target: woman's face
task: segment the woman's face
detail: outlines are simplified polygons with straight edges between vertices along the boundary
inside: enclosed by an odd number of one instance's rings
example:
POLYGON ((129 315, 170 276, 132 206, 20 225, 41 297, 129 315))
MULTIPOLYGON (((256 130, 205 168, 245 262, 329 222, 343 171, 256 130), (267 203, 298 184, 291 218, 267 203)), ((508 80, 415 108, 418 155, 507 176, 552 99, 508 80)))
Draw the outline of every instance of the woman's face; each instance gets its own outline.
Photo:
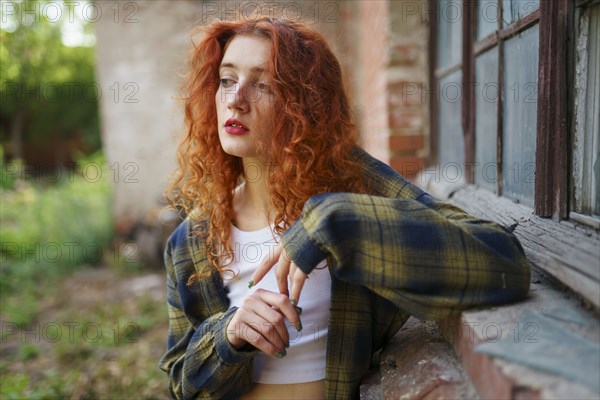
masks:
POLYGON ((268 140, 272 132, 272 128, 274 120, 274 97, 271 91, 271 85, 266 70, 270 54, 270 42, 266 39, 249 36, 236 35, 227 45, 219 70, 220 84, 215 96, 217 114, 219 139, 223 150, 228 154, 239 157, 257 157, 257 142, 268 140))

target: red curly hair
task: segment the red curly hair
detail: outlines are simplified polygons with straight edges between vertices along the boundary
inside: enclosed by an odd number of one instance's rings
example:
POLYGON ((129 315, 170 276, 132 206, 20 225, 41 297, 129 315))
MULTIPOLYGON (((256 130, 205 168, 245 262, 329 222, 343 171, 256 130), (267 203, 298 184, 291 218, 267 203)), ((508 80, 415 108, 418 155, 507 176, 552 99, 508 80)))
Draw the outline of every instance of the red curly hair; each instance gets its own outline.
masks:
MULTIPOLYGON (((310 196, 326 192, 347 192, 366 193, 367 187, 360 166, 351 156, 352 149, 357 145, 356 131, 343 85, 340 64, 321 34, 299 21, 264 17, 242 18, 236 22, 216 21, 204 28, 204 36, 200 43, 192 49, 184 99, 187 134, 178 147, 178 169, 164 196, 172 206, 185 211, 198 229, 198 221, 209 221, 208 225, 194 231, 206 239, 207 255, 212 267, 225 272, 233 251, 229 241, 233 212, 233 191, 244 175, 241 158, 224 153, 219 141, 215 97, 219 84, 219 68, 227 45, 236 34, 269 39, 271 50, 267 70, 272 86, 275 113, 274 132, 265 152, 268 157, 267 186, 271 195, 271 206, 275 212, 275 230, 281 235, 301 214, 303 205, 310 196)), ((191 277, 190 283, 202 277, 191 277)))

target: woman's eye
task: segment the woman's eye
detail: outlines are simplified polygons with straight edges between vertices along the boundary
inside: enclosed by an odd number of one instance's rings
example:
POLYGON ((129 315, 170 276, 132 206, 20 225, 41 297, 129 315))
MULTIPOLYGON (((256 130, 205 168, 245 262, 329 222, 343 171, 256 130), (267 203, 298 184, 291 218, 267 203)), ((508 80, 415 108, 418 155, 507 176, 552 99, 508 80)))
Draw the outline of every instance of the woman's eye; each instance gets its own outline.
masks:
POLYGON ((256 84, 257 89, 261 91, 262 92, 270 92, 271 88, 269 84, 268 83, 260 82, 256 84))
POLYGON ((227 78, 221 78, 220 81, 221 86, 225 88, 230 88, 234 86, 235 85, 235 81, 231 79, 227 78))

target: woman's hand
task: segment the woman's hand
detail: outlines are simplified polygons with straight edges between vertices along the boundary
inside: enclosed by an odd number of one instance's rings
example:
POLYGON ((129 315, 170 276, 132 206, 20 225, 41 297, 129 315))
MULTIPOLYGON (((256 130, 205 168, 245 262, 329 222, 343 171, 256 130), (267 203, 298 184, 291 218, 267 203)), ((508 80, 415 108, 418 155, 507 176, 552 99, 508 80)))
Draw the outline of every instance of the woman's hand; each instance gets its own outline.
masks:
POLYGON ((275 248, 276 249, 264 259, 254 273, 248 287, 251 287, 259 282, 277 262, 277 266, 275 272, 277 282, 280 293, 290 297, 293 305, 297 305, 299 300, 302 289, 305 281, 308 277, 303 271, 299 269, 287 254, 280 242, 275 248), (290 279, 290 290, 288 290, 288 275, 290 279))
POLYGON ((227 337, 232 346, 240 350, 247 342, 267 354, 280 358, 286 355, 286 347, 289 347, 289 336, 285 321, 286 317, 298 330, 302 329, 298 312, 286 295, 261 289, 257 289, 254 293, 244 298, 242 303, 229 322, 227 329, 227 337))

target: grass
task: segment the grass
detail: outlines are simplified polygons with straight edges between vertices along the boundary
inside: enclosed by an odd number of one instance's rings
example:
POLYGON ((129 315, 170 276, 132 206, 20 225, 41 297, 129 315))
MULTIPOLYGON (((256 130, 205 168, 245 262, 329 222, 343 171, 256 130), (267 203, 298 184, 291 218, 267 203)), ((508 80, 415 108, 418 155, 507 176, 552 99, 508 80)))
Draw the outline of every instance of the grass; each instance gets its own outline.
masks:
POLYGON ((158 369, 157 362, 165 347, 167 323, 163 276, 143 270, 139 265, 123 264, 111 250, 112 228, 109 175, 101 153, 80 161, 79 167, 70 173, 62 181, 49 184, 38 177, 22 177, 19 164, 2 165, 0 184, 0 327, 0 399, 150 399, 167 398, 166 375, 158 369), (90 179, 80 172, 91 163, 103 170, 103 179, 90 179), (150 278, 151 285, 140 291, 131 292, 132 281, 150 278))
POLYGON ((153 399, 168 398, 166 376, 156 365, 165 347, 167 320, 163 289, 163 277, 159 274, 122 272, 110 267, 88 267, 62 279, 57 290, 41 299, 44 304, 54 304, 39 315, 35 322, 22 329, 11 330, 2 340, 2 360, 0 364, 0 398, 5 399, 153 399), (133 294, 129 289, 135 279, 152 277, 154 284, 146 290, 133 294))
POLYGON ((41 293, 55 288, 57 280, 85 265, 101 264, 112 237, 111 194, 106 172, 103 179, 95 179, 82 172, 88 170, 90 165, 97 166, 97 170, 107 170, 102 154, 96 154, 80 161, 75 171, 61 173, 63 180, 49 185, 44 176, 26 176, 20 163, 1 164, 0 195, 1 204, 0 211, 0 289, 0 309, 3 319, 23 326, 35 321, 41 293))
MULTIPOLYGON (((112 267, 82 269, 62 281, 58 297, 44 299, 61 305, 47 310, 45 316, 28 327, 29 333, 20 331, 4 339, 0 375, 0 399, 47 399, 56 398, 79 399, 154 399, 167 398, 166 375, 156 367, 165 347, 167 321, 162 286, 155 285, 143 293, 134 294, 128 291, 129 283, 146 274, 120 273, 112 267), (76 288, 82 286, 82 282, 88 282, 84 291, 79 292, 76 288)), ((162 276, 155 274, 156 282, 162 282, 162 276)))

